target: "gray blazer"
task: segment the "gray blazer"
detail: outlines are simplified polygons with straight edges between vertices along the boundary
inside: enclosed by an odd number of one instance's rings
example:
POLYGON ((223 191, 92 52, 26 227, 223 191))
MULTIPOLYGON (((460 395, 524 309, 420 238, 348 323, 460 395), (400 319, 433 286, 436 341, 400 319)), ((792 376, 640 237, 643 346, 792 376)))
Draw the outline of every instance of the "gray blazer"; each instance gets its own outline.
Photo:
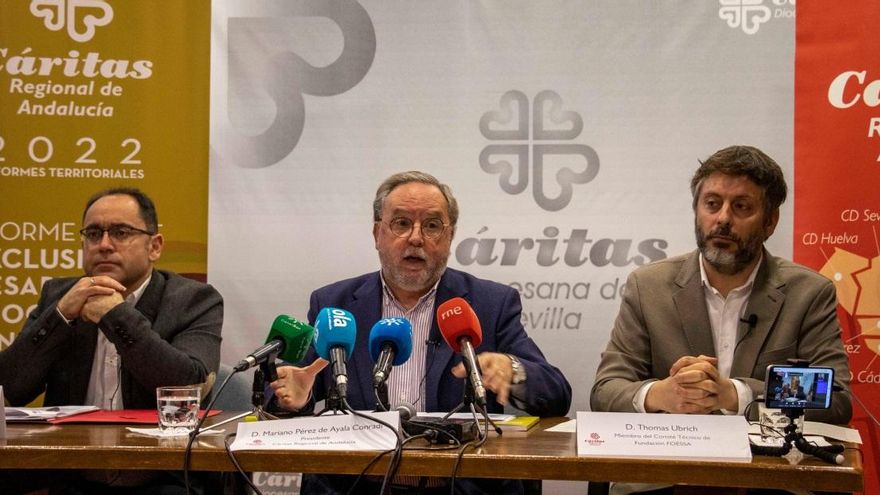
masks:
POLYGON ((26 405, 45 390, 44 405, 81 405, 85 400, 99 328, 116 347, 121 361, 120 382, 124 408, 151 409, 156 406, 155 387, 163 385, 181 385, 205 382, 210 373, 216 373, 219 366, 223 304, 221 296, 213 287, 162 270, 154 270, 151 280, 136 306, 126 303, 116 306, 102 318, 98 325, 76 319, 70 326, 60 317, 55 309, 57 302, 79 278, 56 279, 45 282, 37 308, 29 315, 24 327, 10 347, 0 353, 0 384, 9 403, 13 405, 26 405))
MULTIPOLYGON (((647 382, 666 378, 673 363, 682 356, 715 355, 713 338, 700 275, 698 251, 657 262, 638 268, 628 278, 621 306, 606 349, 602 356, 591 395, 591 408, 595 411, 634 412, 632 401, 639 388, 647 382)), ((766 367, 770 364, 786 364, 786 358, 806 359, 814 366, 826 366, 835 368, 834 391, 831 410, 808 412, 807 419, 845 424, 851 417, 850 373, 840 334, 835 288, 829 280, 808 268, 771 255, 765 250, 745 313, 757 315, 757 322, 751 329, 748 322, 740 324, 730 377, 747 383, 756 397, 763 395, 766 367)))

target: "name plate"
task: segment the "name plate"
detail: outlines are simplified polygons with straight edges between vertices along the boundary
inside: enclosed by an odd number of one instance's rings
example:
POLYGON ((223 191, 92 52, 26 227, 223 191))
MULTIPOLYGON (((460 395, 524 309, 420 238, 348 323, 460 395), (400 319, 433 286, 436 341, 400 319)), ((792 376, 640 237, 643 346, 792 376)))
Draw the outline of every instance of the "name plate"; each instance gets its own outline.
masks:
POLYGON ((587 412, 579 411, 577 415, 576 437, 578 456, 715 460, 739 462, 750 462, 752 457, 748 439, 748 423, 742 416, 587 412))
POLYGON ((236 438, 231 446, 231 451, 244 450, 388 450, 395 448, 397 441, 397 430, 399 430, 399 411, 390 412, 364 413, 394 426, 395 430, 371 420, 350 414, 343 414, 313 417, 303 417, 279 420, 239 423, 236 438))

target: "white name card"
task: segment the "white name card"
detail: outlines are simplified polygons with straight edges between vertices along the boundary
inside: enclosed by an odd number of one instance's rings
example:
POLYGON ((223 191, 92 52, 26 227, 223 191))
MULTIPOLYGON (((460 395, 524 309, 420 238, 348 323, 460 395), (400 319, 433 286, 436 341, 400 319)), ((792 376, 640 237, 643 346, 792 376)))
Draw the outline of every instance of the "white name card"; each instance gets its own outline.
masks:
POLYGON ((231 451, 244 450, 389 450, 395 448, 397 441, 397 430, 399 430, 399 412, 363 413, 395 426, 395 430, 371 420, 350 414, 343 414, 313 417, 303 417, 280 420, 239 423, 236 438, 231 446, 231 451))
POLYGON ((740 416, 587 412, 579 411, 577 415, 576 437, 578 456, 660 458, 698 460, 721 460, 739 462, 750 462, 752 457, 749 444, 747 420, 740 416))

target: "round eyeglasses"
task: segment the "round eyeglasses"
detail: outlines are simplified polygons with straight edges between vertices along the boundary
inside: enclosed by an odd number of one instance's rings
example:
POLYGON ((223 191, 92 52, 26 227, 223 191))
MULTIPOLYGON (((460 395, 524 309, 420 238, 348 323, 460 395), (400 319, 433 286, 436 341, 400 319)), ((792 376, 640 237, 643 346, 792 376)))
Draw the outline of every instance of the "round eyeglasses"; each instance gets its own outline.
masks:
POLYGON ((418 224, 421 236, 431 240, 435 240, 441 237, 449 225, 444 223, 441 218, 430 218, 420 222, 415 222, 411 219, 406 217, 394 217, 387 224, 388 228, 395 236, 403 238, 410 236, 416 224, 418 224))

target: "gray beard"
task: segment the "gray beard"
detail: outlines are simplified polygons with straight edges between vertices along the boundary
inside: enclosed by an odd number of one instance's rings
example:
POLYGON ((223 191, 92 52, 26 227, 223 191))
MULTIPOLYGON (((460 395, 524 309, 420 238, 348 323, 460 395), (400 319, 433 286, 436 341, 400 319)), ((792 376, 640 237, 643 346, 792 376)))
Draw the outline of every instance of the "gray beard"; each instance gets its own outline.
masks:
POLYGON ((737 239, 736 242, 738 249, 736 253, 731 253, 719 248, 709 246, 705 237, 700 231, 699 226, 695 226, 695 231, 698 247, 704 258, 711 266, 721 274, 730 275, 734 275, 740 273, 750 265, 759 255, 761 251, 763 243, 759 236, 751 236, 745 239, 737 239))

